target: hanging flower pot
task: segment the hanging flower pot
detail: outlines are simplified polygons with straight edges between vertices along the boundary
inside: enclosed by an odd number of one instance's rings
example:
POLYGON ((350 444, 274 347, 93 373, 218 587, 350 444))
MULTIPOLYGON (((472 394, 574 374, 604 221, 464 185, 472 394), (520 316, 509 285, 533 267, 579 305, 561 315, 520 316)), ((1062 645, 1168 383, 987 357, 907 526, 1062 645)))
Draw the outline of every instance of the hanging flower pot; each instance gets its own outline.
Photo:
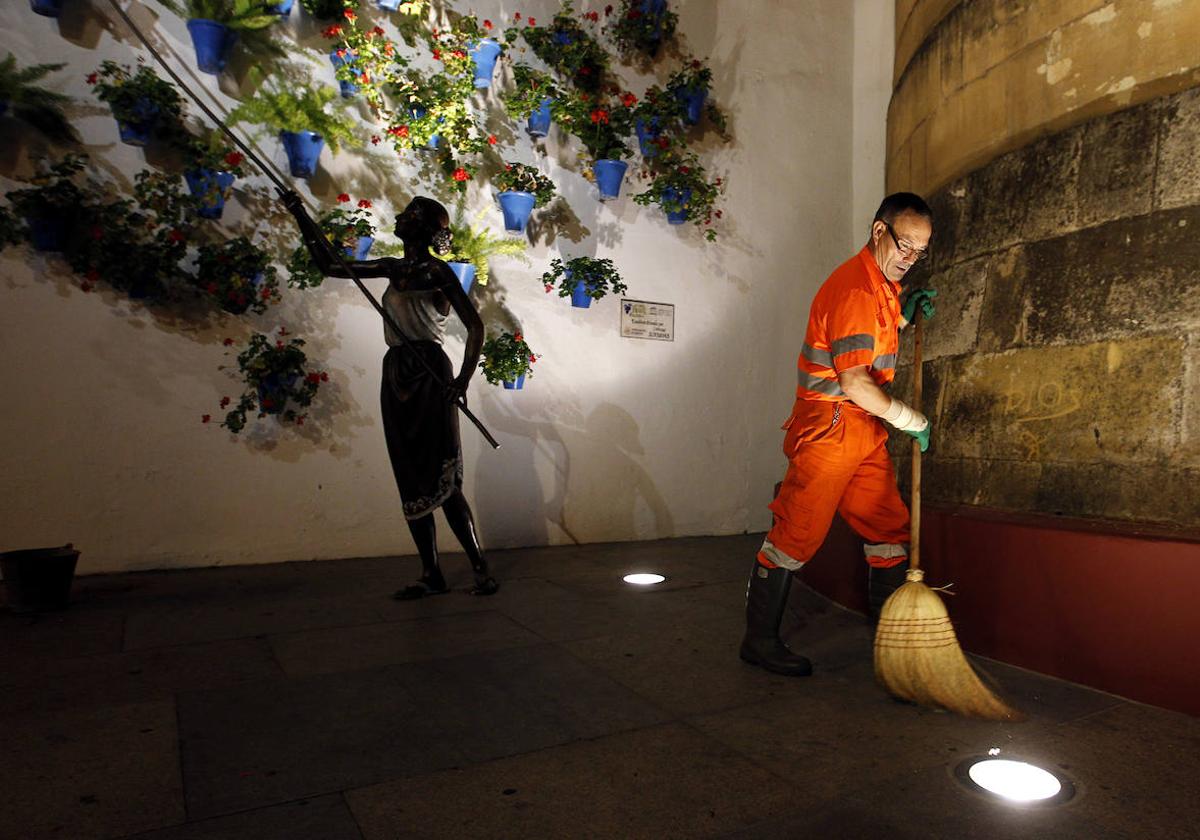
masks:
POLYGON ((646 158, 654 157, 660 151, 658 146, 653 142, 661 135, 660 118, 655 116, 648 119, 637 118, 635 128, 641 154, 646 158))
POLYGON ((557 30, 553 32, 553 42, 559 46, 567 46, 573 43, 574 39, 573 35, 569 32, 561 30, 557 30))
POLYGON ((664 202, 678 203, 683 209, 676 211, 666 211, 667 215, 668 223, 674 225, 679 225, 687 222, 687 215, 686 206, 692 194, 692 190, 687 188, 680 190, 671 187, 663 188, 662 195, 664 202))
POLYGON ((536 200, 534 195, 528 192, 520 191, 508 191, 499 193, 498 197, 502 212, 506 231, 517 233, 524 233, 536 200))
MULTIPOLYGON (((350 52, 342 48, 338 48, 331 51, 329 55, 331 62, 336 69, 344 65, 348 65, 353 66, 356 62, 356 57, 350 52)), ((342 98, 350 98, 357 94, 358 88, 356 84, 338 78, 339 85, 342 98)))
POLYGON ((589 308, 592 301, 587 284, 582 279, 576 281, 571 296, 571 306, 578 308, 589 308))
POLYGON ((552 117, 551 112, 552 98, 544 98, 537 109, 530 114, 527 124, 527 132, 532 138, 544 137, 548 135, 552 117))
POLYGON ((296 372, 273 372, 262 377, 257 386, 257 393, 260 410, 266 414, 279 414, 283 412, 289 396, 300 378, 300 374, 296 372))
POLYGON ((268 12, 287 18, 290 16, 295 0, 282 0, 282 2, 268 8, 268 12))
POLYGON ((134 106, 131 112, 131 119, 124 121, 118 119, 118 124, 120 139, 126 144, 136 146, 144 146, 148 144, 158 120, 160 111, 159 107, 149 99, 141 98, 134 106))
POLYGON ((237 32, 216 21, 199 18, 195 18, 187 20, 187 28, 191 36, 196 53, 198 69, 202 72, 217 75, 224 69, 229 53, 237 39, 237 32))
POLYGON ((692 126, 698 123, 702 115, 708 92, 707 88, 695 86, 678 87, 674 91, 675 96, 685 107, 684 120, 692 126))
POLYGON ((0 553, 0 564, 7 593, 7 606, 12 612, 25 613, 46 610, 62 609, 68 607, 70 592, 79 554, 69 542, 63 547, 17 550, 0 553))
POLYGON ((401 0, 377 0, 377 6, 380 10, 389 11, 394 11, 398 10, 401 2, 401 0))
POLYGON ((497 59, 502 51, 499 43, 491 39, 483 39, 470 46, 470 52, 474 65, 474 84, 477 89, 484 89, 490 87, 497 59))
POLYGON ((294 177, 307 178, 311 177, 315 172, 324 143, 324 137, 312 131, 293 132, 287 131, 280 131, 280 138, 288 158, 290 172, 294 177))
POLYGON ((368 255, 375 240, 373 236, 359 236, 354 247, 347 245, 343 249, 347 257, 357 261, 365 260, 368 255))
POLYGON ((263 282, 264 274, 260 272, 243 282, 246 284, 240 288, 229 288, 218 301, 221 308, 227 312, 237 315, 244 314, 258 298, 260 288, 263 282))
POLYGON ((191 193, 199 202, 197 213, 201 218, 212 219, 221 219, 227 195, 235 180, 234 174, 224 172, 215 172, 209 168, 185 171, 184 176, 191 193))
POLYGON ((628 167, 626 162, 619 160, 602 159, 596 161, 593 168, 596 184, 599 190, 601 200, 618 198, 622 182, 628 167))
POLYGON ((40 15, 50 17, 59 17, 61 13, 63 0, 30 0, 30 4, 32 11, 40 15))
POLYGON ((469 262, 453 261, 446 263, 457 277, 462 287, 464 292, 469 292, 474 282, 476 274, 476 268, 474 264, 469 262))
MULTIPOLYGON (((428 142, 423 148, 426 150, 437 150, 440 137, 437 133, 430 135, 428 142)), ((411 116, 415 119, 420 119, 424 117, 427 112, 426 108, 418 106, 414 106, 409 109, 411 116)), ((440 123, 444 120, 439 117, 438 122, 440 123)))
POLYGON ((37 251, 46 252, 58 252, 63 250, 66 232, 66 220, 61 216, 30 216, 26 220, 30 242, 37 251))
POLYGON ((516 390, 522 389, 525 379, 525 374, 521 373, 515 381, 504 381, 502 386, 506 389, 511 390, 518 389, 516 390))

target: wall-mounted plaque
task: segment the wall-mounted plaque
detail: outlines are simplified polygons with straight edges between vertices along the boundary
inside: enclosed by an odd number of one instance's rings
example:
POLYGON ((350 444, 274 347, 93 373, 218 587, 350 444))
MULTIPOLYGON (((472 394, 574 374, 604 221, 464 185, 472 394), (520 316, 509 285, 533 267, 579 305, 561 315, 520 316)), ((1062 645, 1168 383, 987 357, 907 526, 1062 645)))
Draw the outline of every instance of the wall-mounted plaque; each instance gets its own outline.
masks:
POLYGON ((622 337, 667 341, 674 341, 674 304, 621 299, 621 324, 620 329, 622 337))

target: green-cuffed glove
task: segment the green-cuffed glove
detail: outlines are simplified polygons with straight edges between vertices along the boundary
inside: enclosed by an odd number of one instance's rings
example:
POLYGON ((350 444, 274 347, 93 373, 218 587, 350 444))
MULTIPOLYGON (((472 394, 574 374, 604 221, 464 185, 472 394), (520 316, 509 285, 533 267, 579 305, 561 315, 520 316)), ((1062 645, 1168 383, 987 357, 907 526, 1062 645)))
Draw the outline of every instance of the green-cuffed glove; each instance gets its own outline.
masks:
POLYGON ((920 451, 923 453, 927 451, 929 446, 931 428, 932 424, 930 422, 922 431, 906 431, 905 433, 910 435, 919 443, 920 451))
POLYGON ((934 289, 919 288, 911 291, 902 306, 902 316, 908 324, 913 322, 918 304, 926 320, 930 319, 936 312, 932 299, 939 293, 934 289))

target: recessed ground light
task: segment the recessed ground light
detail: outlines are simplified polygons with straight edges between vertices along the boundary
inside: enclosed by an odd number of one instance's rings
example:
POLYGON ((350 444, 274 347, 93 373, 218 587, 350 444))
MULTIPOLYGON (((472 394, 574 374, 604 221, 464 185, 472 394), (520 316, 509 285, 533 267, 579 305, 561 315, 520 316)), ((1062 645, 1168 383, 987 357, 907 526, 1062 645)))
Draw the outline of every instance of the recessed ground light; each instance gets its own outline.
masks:
POLYGON ((637 573, 635 574, 629 574, 623 577, 624 582, 632 584, 645 586, 657 584, 662 582, 666 579, 663 575, 651 573, 637 573))
POLYGON ((993 750, 991 755, 971 757, 957 765, 955 773, 959 780, 969 788, 990 798, 1016 805, 1035 806, 1058 804, 1071 798, 1074 794, 1074 787, 1071 782, 1054 772, 1027 762, 1013 759, 996 757, 997 750, 993 750))

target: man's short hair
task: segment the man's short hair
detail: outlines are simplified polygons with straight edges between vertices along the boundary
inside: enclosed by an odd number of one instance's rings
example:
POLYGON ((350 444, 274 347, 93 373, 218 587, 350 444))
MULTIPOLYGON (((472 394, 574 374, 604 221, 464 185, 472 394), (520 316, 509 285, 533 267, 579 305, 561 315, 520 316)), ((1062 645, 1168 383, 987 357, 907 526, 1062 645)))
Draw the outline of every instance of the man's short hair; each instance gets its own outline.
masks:
POLYGON ((889 225, 893 224, 897 216, 905 212, 913 212, 927 219, 932 223, 933 215, 931 208, 919 195, 909 192, 896 192, 884 198, 875 215, 873 221, 883 221, 889 225))

